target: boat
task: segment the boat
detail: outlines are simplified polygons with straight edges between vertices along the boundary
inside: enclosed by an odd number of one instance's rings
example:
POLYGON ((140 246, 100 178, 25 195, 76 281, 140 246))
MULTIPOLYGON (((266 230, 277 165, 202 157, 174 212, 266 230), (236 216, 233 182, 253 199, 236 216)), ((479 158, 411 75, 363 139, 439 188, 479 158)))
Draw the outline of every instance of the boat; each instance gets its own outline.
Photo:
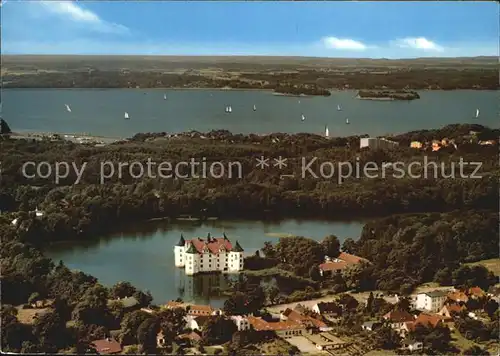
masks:
POLYGON ((479 109, 476 109, 475 119, 476 118, 478 118, 480 113, 479 109))
POLYGON ((253 106, 253 111, 256 111, 256 105, 253 106))
POLYGON ((230 105, 228 108, 228 113, 231 113, 232 112, 232 108, 230 105))
POLYGON ((305 121, 305 117, 304 114, 302 114, 301 119, 301 121, 305 121))
POLYGON ((130 118, 128 112, 125 112, 124 115, 124 119, 129 119, 130 118))
POLYGON ((227 105, 225 108, 225 112, 228 113, 229 113, 229 108, 227 105))
POLYGON ((164 100, 167 100, 167 96, 168 95, 164 94, 164 100))
POLYGON ((66 110, 69 112, 71 112, 71 109, 69 105, 67 104, 65 104, 66 110))
POLYGON ((342 110, 340 106, 341 105, 337 105, 337 111, 341 111, 342 110))
POLYGON ((325 125, 325 137, 327 137, 328 139, 329 135, 329 130, 327 125, 325 125))
POLYGON ((346 118, 346 124, 349 124, 349 120, 350 119, 346 118))

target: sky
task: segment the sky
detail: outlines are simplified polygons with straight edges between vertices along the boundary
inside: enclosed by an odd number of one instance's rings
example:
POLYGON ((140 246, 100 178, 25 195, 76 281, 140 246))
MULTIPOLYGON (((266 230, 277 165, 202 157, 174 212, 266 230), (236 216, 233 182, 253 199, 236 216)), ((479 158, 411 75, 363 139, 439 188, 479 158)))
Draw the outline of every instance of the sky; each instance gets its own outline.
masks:
POLYGON ((393 58, 499 56, 499 4, 495 2, 467 2, 463 1, 427 2, 269 2, 191 1, 187 2, 149 1, 35 1, 2 0, 1 12, 2 40, 1 48, 3 54, 116 54, 159 55, 256 55, 361 58, 393 58))

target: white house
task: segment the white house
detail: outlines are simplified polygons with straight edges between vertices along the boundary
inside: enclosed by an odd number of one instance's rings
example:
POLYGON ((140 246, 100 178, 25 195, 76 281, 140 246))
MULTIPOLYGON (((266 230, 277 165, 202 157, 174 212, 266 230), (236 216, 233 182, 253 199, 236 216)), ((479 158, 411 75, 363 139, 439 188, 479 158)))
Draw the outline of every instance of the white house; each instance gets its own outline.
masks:
POLYGON ((419 351, 423 349, 423 343, 419 341, 417 341, 412 338, 407 337, 403 342, 403 349, 406 349, 412 352, 415 351, 419 351))
POLYGON ((233 246, 225 234, 223 238, 213 238, 208 234, 207 239, 197 238, 190 240, 184 240, 182 234, 179 243, 174 247, 175 263, 175 267, 184 267, 186 275, 193 275, 202 272, 213 272, 234 273, 243 270, 243 250, 237 241, 233 246))
POLYGON ((201 331, 204 327, 213 317, 214 316, 195 316, 189 315, 185 317, 186 324, 186 328, 190 329, 194 331, 195 330, 201 331))
POLYGON ((448 291, 437 290, 428 292, 420 293, 416 295, 415 306, 416 309, 429 311, 435 313, 439 312, 442 308, 447 298, 448 291))
POLYGON ((235 315, 237 316, 232 316, 230 317, 236 325, 237 326, 237 330, 240 331, 249 330, 250 328, 250 324, 247 318, 243 316, 239 315, 235 315))
POLYGON ((366 147, 372 149, 392 149, 400 145, 399 144, 399 143, 389 140, 385 138, 375 138, 371 137, 373 138, 361 138, 360 141, 360 147, 361 149, 366 147))

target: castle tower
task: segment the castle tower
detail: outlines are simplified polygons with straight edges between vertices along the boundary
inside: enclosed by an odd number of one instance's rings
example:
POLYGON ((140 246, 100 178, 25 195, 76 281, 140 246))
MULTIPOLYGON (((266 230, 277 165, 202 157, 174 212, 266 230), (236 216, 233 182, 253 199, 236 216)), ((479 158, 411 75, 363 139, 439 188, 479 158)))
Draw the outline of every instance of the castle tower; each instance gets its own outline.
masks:
POLYGON ((228 263, 229 267, 228 271, 231 272, 237 272, 243 270, 243 254, 244 250, 243 249, 238 242, 237 240, 229 253, 229 259, 228 263))
POLYGON ((174 246, 174 256, 175 266, 178 267, 184 267, 185 265, 185 240, 182 234, 181 235, 179 242, 174 246))
POLYGON ((200 256, 199 256, 198 252, 192 243, 191 243, 185 252, 185 274, 188 275, 193 275, 199 272, 199 260, 200 256))

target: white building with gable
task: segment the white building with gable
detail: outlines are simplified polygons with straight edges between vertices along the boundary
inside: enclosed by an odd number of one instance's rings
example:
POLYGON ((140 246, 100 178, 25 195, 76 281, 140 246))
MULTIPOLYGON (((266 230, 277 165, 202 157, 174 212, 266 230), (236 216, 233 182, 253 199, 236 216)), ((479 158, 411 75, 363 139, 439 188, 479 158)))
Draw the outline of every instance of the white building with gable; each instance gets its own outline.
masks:
POLYGON ((179 242, 174 248, 175 262, 175 266, 185 268, 186 275, 193 275, 202 272, 213 272, 234 273, 243 270, 243 253, 244 251, 237 241, 234 246, 230 241, 225 234, 222 238, 212 238, 209 233, 206 239, 198 238, 190 240, 185 240, 182 235, 179 242))

